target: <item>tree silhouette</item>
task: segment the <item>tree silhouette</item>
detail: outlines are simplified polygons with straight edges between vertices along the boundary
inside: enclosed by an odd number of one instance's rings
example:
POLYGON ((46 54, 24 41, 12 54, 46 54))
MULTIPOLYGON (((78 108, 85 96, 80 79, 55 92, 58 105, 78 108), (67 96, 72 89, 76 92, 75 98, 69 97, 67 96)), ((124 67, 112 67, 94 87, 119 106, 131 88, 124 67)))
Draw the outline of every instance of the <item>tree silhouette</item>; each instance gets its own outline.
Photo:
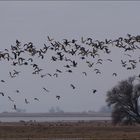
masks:
POLYGON ((108 104, 108 106, 111 106, 112 108, 112 122, 115 124, 121 123, 125 124, 140 123, 140 113, 139 106, 140 88, 140 81, 136 84, 135 85, 136 76, 132 76, 134 77, 130 77, 126 80, 121 81, 118 85, 117 85, 107 92, 107 98, 106 100, 108 104))

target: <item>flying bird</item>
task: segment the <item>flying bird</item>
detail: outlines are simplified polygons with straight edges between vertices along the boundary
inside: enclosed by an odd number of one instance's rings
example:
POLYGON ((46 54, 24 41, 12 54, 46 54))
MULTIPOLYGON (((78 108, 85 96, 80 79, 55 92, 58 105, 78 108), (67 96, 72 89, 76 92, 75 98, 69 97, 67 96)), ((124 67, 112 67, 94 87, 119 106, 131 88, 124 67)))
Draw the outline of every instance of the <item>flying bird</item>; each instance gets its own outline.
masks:
POLYGON ((62 71, 58 69, 56 69, 56 72, 62 73, 62 71))
POLYGON ((117 76, 117 73, 114 73, 111 75, 116 76, 117 76))
POLYGON ((43 74, 39 77, 43 78, 48 74, 43 74))
POLYGON ((25 103, 28 104, 29 104, 29 102, 25 97, 25 103))
POLYGON ((44 86, 43 89, 43 90, 47 92, 51 92, 48 90, 47 90, 44 86))
POLYGON ((52 42, 54 39, 51 38, 48 36, 47 35, 48 41, 52 42))
POLYGON ((39 101, 39 99, 38 98, 34 98, 34 100, 39 101))
POLYGON ((86 76, 87 76, 87 73, 85 72, 81 72, 86 76))
POLYGON ((58 96, 57 94, 56 97, 59 101, 60 97, 59 94, 58 96))
POLYGON ((92 90, 94 94, 98 91, 96 89, 92 89, 92 90))
POLYGON ((72 70, 66 70, 66 72, 72 73, 72 70))
POLYGON ((77 88, 72 84, 69 85, 74 89, 77 88))
POLYGON ((8 99, 13 102, 15 101, 9 96, 8 95, 8 99))
POLYGON ((2 80, 0 81, 4 83, 6 81, 2 80))
POLYGON ((14 105, 14 110, 17 110, 17 108, 15 104, 14 105))
POLYGON ((2 92, 0 92, 1 95, 4 96, 4 93, 2 92))
POLYGON ((16 90, 16 93, 20 93, 20 91, 18 90, 16 90))

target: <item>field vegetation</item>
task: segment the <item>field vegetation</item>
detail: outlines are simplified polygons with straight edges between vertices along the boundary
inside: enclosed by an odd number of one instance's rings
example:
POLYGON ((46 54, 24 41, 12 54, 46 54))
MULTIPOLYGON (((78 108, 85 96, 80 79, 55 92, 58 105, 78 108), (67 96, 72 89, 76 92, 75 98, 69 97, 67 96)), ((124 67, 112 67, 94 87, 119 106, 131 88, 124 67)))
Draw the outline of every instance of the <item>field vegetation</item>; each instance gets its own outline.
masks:
POLYGON ((0 140, 12 140, 21 140, 19 139, 25 140, 23 139, 30 140, 57 140, 63 139, 68 140, 71 138, 74 140, 81 138, 85 140, 133 140, 140 139, 140 125, 116 125, 112 125, 110 121, 91 121, 87 122, 81 121, 79 122, 39 122, 41 123, 35 122, 31 122, 5 123, 0 123, 0 140))

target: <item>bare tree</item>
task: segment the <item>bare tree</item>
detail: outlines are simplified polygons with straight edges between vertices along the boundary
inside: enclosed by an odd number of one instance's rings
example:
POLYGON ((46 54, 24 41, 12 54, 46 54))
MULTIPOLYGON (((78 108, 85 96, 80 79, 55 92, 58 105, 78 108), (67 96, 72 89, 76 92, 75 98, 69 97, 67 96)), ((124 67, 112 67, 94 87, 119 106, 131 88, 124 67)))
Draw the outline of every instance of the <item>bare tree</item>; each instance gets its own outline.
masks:
POLYGON ((117 85, 107 92, 107 97, 106 102, 109 104, 107 105, 112 107, 112 122, 115 124, 121 123, 125 124, 140 123, 140 113, 139 106, 140 88, 140 80, 136 85, 135 83, 136 77, 134 76, 132 77, 130 77, 126 80, 124 80, 118 83, 118 85, 117 85))

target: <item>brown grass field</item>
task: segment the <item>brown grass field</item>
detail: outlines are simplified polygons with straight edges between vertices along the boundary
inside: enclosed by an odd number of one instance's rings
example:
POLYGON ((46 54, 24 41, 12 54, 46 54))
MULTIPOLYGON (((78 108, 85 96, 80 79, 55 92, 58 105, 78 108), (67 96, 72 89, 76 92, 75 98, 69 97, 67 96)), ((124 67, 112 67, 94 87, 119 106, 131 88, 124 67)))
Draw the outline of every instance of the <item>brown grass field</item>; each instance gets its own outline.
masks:
POLYGON ((81 121, 77 122, 39 122, 41 123, 35 122, 20 122, 16 123, 10 122, 12 123, 1 122, 0 125, 0 140, 140 140, 140 125, 127 126, 117 125, 119 126, 114 126, 108 121, 85 121, 87 122, 81 121), (80 138, 82 139, 77 139, 80 138))

